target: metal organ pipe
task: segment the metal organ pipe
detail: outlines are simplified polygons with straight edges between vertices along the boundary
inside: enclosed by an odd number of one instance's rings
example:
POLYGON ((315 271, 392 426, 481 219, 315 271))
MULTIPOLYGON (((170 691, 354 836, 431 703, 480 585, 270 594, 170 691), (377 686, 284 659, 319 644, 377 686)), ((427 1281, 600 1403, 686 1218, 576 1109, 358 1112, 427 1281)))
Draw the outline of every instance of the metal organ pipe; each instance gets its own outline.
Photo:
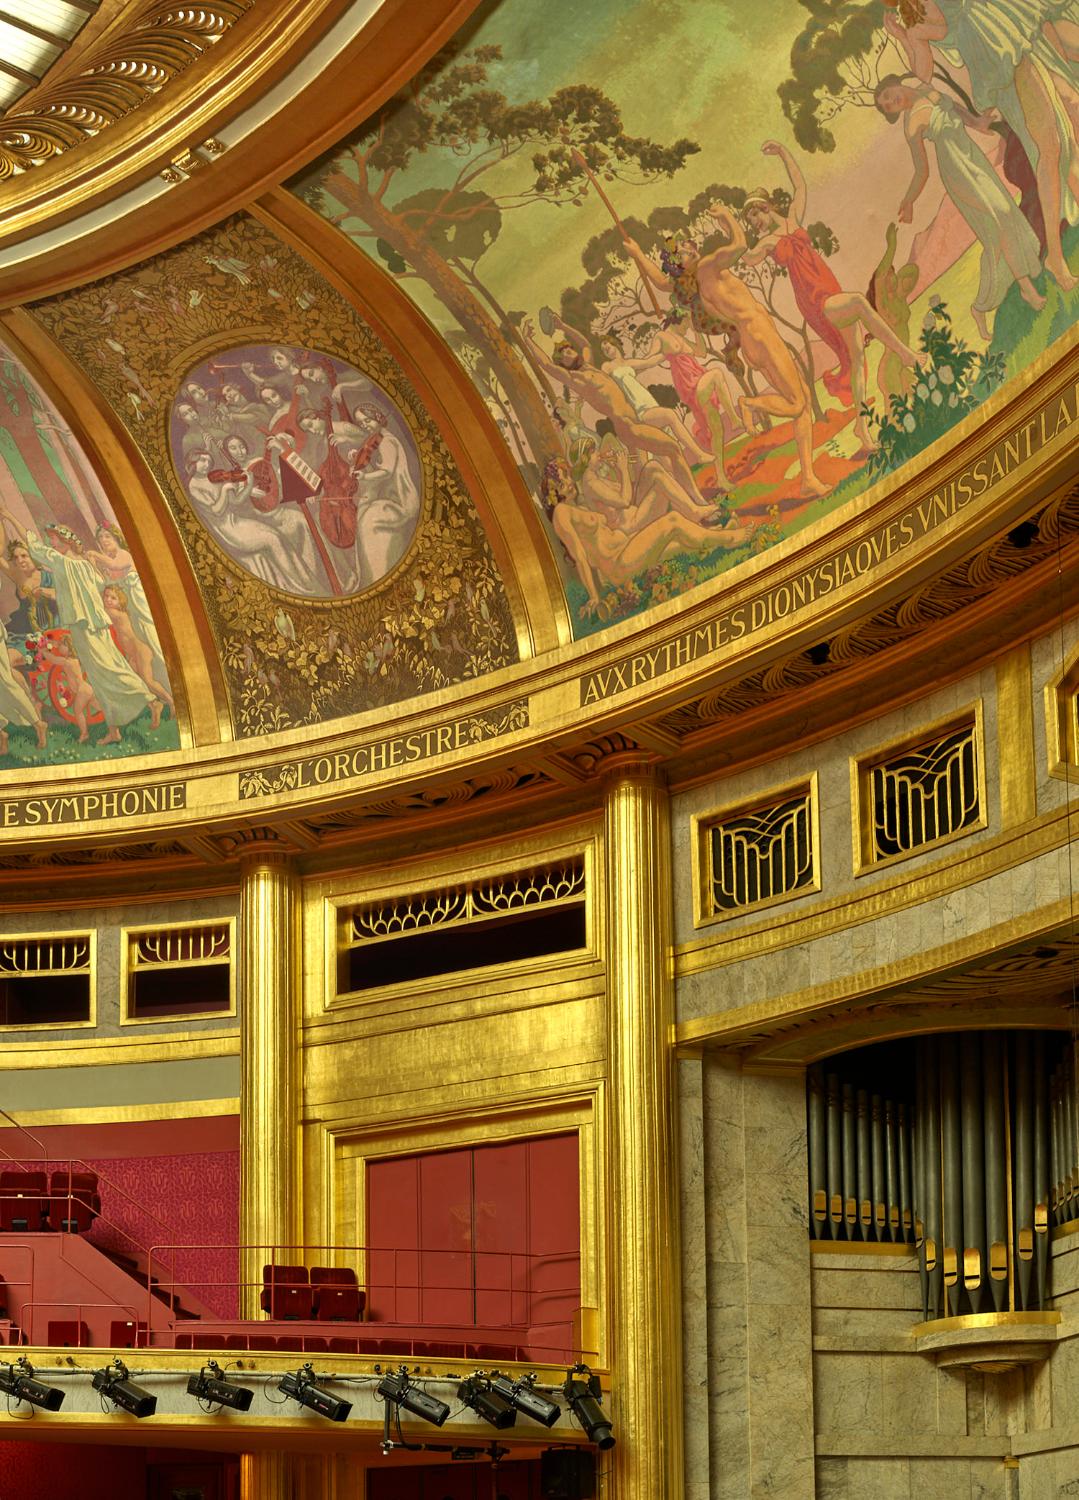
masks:
POLYGON ((1079 1216, 1079 1153, 1076 1149, 1075 1061, 1071 1045, 1053 1072, 1050 1063, 1061 1047, 1052 1033, 970 1032, 932 1036, 860 1049, 809 1070, 808 1107, 811 1219, 814 1235, 837 1240, 910 1243, 918 1252, 924 1320, 973 1313, 1041 1309, 1048 1298, 1049 1227, 1079 1216))

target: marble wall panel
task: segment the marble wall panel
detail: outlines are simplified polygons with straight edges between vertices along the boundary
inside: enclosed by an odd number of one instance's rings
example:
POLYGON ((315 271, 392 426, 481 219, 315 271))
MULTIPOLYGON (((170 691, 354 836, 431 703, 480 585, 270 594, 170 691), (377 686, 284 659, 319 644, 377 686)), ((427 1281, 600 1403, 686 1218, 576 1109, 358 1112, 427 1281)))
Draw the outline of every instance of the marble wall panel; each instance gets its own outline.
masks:
POLYGON ((708 1295, 702 1081, 702 1069, 699 1059, 684 1059, 676 1067, 679 1144, 683 1315, 683 1400, 686 1500, 710 1500, 709 1451, 707 1300, 708 1295))
MULTIPOLYGON (((182 900, 137 902, 99 908, 76 907, 52 911, 19 911, 8 908, 0 912, 0 934, 34 935, 39 933, 95 931, 97 935, 96 972, 97 1026, 77 1033, 78 1037, 133 1035, 129 1028, 121 1026, 121 940, 123 928, 218 920, 238 914, 238 894, 182 900)), ((155 1033, 174 1033, 179 1030, 204 1031, 237 1026, 236 1017, 207 1017, 188 1020, 166 1019, 160 1022, 138 1024, 137 1033, 149 1042, 155 1033)), ((7 1042, 56 1040, 72 1034, 69 1028, 35 1027, 3 1033, 7 1042)))

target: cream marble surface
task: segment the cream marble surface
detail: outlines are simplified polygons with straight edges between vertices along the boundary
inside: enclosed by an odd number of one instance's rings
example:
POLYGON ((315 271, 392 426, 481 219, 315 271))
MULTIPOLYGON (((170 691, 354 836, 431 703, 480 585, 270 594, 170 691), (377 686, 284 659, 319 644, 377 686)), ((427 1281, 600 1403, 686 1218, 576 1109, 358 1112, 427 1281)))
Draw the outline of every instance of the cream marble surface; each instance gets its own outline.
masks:
POLYGON ((683 1305, 683 1405, 686 1500, 710 1500, 709 1445, 707 1236, 706 1231, 702 1067, 698 1059, 684 1059, 676 1064, 676 1096, 678 1109, 683 1305))

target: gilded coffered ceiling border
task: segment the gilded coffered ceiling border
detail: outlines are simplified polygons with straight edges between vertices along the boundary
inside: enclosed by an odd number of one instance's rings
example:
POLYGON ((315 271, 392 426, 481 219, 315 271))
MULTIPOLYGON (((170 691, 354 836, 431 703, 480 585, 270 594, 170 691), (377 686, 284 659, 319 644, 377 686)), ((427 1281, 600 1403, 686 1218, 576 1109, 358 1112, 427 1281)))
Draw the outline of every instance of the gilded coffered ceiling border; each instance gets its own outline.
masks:
MULTIPOLYGON (((153 45, 117 25, 101 39, 107 60, 132 52, 123 84, 111 83, 86 53, 72 76, 56 74, 18 104, 8 149, 36 163, 0 182, 0 305, 16 304, 100 277, 156 253, 236 210, 304 164, 382 102, 467 19, 477 0, 301 0, 224 0, 220 10, 236 14, 209 47, 210 34, 156 35, 153 45), (151 64, 162 80, 154 87, 127 82, 151 64), (62 127, 50 106, 53 88, 65 111, 62 127), (93 135, 81 127, 93 116, 93 135)), ((167 5, 132 9, 132 23, 169 17, 167 5)), ((0 118, 0 154, 4 148, 4 120, 0 118)))

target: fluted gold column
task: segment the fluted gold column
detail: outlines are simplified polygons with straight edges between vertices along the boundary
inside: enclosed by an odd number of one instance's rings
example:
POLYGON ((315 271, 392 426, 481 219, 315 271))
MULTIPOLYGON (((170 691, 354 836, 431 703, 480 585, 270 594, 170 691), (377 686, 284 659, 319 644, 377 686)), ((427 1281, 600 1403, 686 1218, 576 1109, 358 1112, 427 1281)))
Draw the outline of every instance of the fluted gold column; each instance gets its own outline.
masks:
POLYGON ((297 1461, 290 1455, 277 1451, 261 1451, 253 1453, 244 1453, 241 1457, 241 1500, 299 1500, 296 1470, 297 1461))
MULTIPOLYGON (((301 1242, 299 1150, 300 1127, 299 1030, 300 1011, 299 902, 296 878, 286 849, 271 836, 250 835, 239 847, 241 874, 239 1002, 241 1034, 241 1189, 240 1240, 251 1245, 295 1245, 301 1242)), ((261 1248, 241 1255, 243 1317, 257 1317, 262 1265, 272 1257, 261 1248)), ((284 1263, 303 1257, 287 1252, 277 1258, 284 1263)))
POLYGON ((607 887, 607 935, 609 1132, 610 1317, 616 1446, 610 1454, 616 1500, 675 1500, 684 1493, 680 1370, 681 1320, 679 1226, 673 1098, 671 939, 671 886, 668 799, 658 769, 643 752, 622 751, 606 764, 605 839, 607 887))

